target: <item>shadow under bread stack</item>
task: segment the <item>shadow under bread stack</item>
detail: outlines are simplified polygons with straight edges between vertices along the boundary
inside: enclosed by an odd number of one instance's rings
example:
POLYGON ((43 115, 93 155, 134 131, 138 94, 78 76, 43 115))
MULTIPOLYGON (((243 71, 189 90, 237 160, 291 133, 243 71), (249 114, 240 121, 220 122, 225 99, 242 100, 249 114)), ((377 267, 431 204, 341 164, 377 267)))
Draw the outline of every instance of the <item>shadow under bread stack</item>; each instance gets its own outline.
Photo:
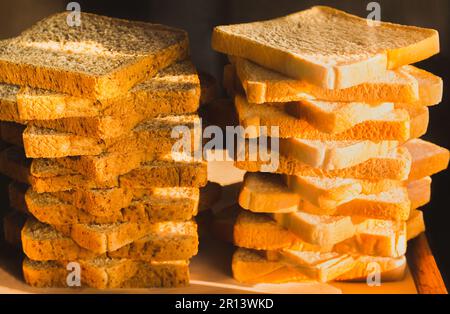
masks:
POLYGON ((384 23, 375 26, 363 19, 326 7, 314 7, 308 10, 269 21, 215 27, 211 43, 215 50, 229 55, 230 64, 224 68, 224 86, 233 97, 238 121, 244 128, 253 127, 253 131, 246 132, 247 138, 259 138, 259 149, 262 145, 261 136, 278 136, 279 152, 275 151, 272 139, 268 138, 269 154, 278 159, 278 167, 268 171, 268 161, 259 154, 251 154, 247 146, 245 158, 235 160, 236 167, 247 171, 238 199, 239 207, 236 215, 229 215, 233 223, 233 242, 238 247, 231 262, 235 280, 248 283, 277 283, 295 281, 365 280, 370 274, 379 273, 382 281, 402 279, 405 270, 407 241, 425 230, 422 213, 419 209, 430 201, 430 176, 448 167, 449 151, 418 138, 426 133, 428 123, 428 107, 440 103, 442 95, 442 79, 411 65, 439 52, 438 34, 434 30, 384 23))
POLYGON ((197 112, 200 96, 200 84, 196 70, 188 58, 189 43, 186 32, 166 26, 117 19, 82 13, 80 27, 67 25, 67 13, 61 13, 40 21, 17 37, 0 42, 0 115, 2 140, 12 145, 1 151, 0 171, 14 180, 9 191, 11 207, 29 216, 21 232, 22 247, 26 257, 23 263, 25 281, 35 287, 58 287, 70 285, 71 270, 79 269, 81 285, 97 288, 183 287, 189 283, 189 261, 198 251, 197 225, 193 219, 198 210, 200 188, 207 183, 206 163, 195 159, 189 152, 173 151, 172 147, 179 137, 172 137, 172 128, 180 126, 187 130, 192 144, 200 134, 196 135, 194 129, 199 123, 197 112))

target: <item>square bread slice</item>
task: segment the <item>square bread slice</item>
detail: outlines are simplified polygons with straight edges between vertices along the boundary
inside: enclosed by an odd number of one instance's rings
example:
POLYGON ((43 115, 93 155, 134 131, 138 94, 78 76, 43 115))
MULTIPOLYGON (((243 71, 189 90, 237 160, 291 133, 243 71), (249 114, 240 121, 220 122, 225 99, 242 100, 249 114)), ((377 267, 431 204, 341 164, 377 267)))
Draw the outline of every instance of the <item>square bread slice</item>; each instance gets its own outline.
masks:
MULTIPOLYGON (((131 131, 135 126, 144 121, 163 115, 183 115, 193 113, 198 109, 200 93, 200 87, 199 80, 194 67, 191 63, 183 62, 164 70, 156 76, 140 84, 124 95, 104 102, 110 102, 109 107, 100 112, 101 116, 83 117, 76 116, 54 119, 45 106, 60 106, 68 101, 61 100, 62 96, 55 97, 49 92, 39 96, 39 92, 27 92, 32 95, 23 95, 24 91, 19 91, 15 101, 8 100, 11 96, 1 94, 2 89, 0 85, 0 120, 11 121, 24 124, 26 121, 17 117, 26 105, 37 111, 42 110, 45 118, 26 122, 29 126, 48 129, 101 139, 115 138, 131 131), (11 105, 17 107, 11 109, 11 105)), ((74 103, 90 101, 98 107, 107 105, 95 103, 93 100, 81 99, 72 101, 74 103)))
MULTIPOLYGON (((375 180, 385 179, 396 180, 407 180, 410 171, 411 161, 411 156, 408 150, 403 147, 399 147, 385 156, 380 156, 366 160, 366 161, 351 167, 341 169, 329 170, 325 170, 321 168, 315 168, 301 162, 295 158, 274 152, 267 148, 267 155, 272 159, 268 161, 264 154, 256 152, 251 152, 248 148, 249 145, 247 141, 245 151, 242 155, 235 158, 234 164, 237 168, 251 172, 271 172, 290 175, 321 177, 333 178, 336 177, 375 180), (267 165, 273 165, 277 167, 270 167, 267 165)), ((259 152, 266 152, 266 147, 258 147, 259 152)))
POLYGON ((399 142, 395 141, 382 141, 376 142, 368 141, 331 141, 309 140, 297 138, 279 139, 279 145, 280 153, 286 156, 291 156, 306 164, 316 168, 322 168, 326 170, 332 170, 352 167, 369 159, 388 155, 399 146, 399 142))
POLYGON ((411 209, 416 209, 425 205, 429 203, 431 199, 431 186, 432 180, 429 176, 420 179, 408 182, 407 183, 408 194, 411 204, 411 209))
POLYGON ((309 277, 320 282, 326 282, 334 280, 337 277, 349 271, 354 267, 355 261, 350 255, 331 252, 329 253, 309 252, 286 249, 280 252, 281 257, 281 261, 293 264, 309 277))
POLYGON ((407 223, 407 239, 408 241, 414 238, 415 238, 426 230, 423 214, 424 213, 420 210, 415 209, 411 211, 410 217, 407 223))
MULTIPOLYGON (((80 265, 82 274, 81 281, 82 287, 87 287, 99 289, 130 288, 168 288, 183 287, 189 285, 189 262, 184 260, 178 261, 154 262, 156 261, 138 261, 123 259, 114 259, 103 257, 93 259, 77 261, 80 265)), ((28 285, 38 288, 68 288, 67 281, 68 272, 66 268, 69 261, 44 261, 46 262, 34 261, 27 258, 23 261, 22 269, 25 281, 28 285)))
POLYGON ((244 91, 249 102, 259 104, 274 102, 281 102, 300 101, 306 99, 313 99, 325 101, 346 102, 361 102, 374 103, 383 102, 406 103, 410 106, 431 106, 440 103, 442 99, 443 83, 441 78, 421 69, 411 66, 405 66, 392 70, 387 70, 385 74, 355 86, 344 89, 326 89, 311 84, 304 80, 296 80, 282 74, 260 66, 246 59, 228 56, 235 69, 227 69, 228 74, 224 76, 224 84, 230 85, 229 80, 238 79, 244 91), (235 73, 237 77, 233 78, 235 73))
POLYGON ((303 79, 317 86, 330 89, 342 89, 363 83, 385 73, 387 69, 393 69, 423 60, 439 52, 439 36, 436 30, 380 22, 377 26, 371 25, 371 21, 329 7, 318 6, 283 17, 266 21, 215 27, 212 37, 212 48, 220 52, 248 59, 260 65, 296 79, 303 79))
POLYGON ((235 96, 235 106, 240 125, 249 130, 247 137, 258 137, 262 126, 267 128, 265 134, 271 137, 274 127, 279 134, 273 134, 282 138, 290 138, 294 137, 298 138, 316 140, 332 140, 336 141, 351 140, 370 140, 374 141, 387 140, 392 140, 404 142, 410 138, 410 118, 407 111, 399 109, 391 111, 378 118, 369 119, 350 128, 345 131, 335 134, 322 132, 308 122, 307 117, 298 118, 290 114, 288 107, 292 105, 289 103, 267 103, 262 106, 257 104, 251 104, 241 95, 235 96))
POLYGON ((271 217, 281 226, 289 230, 305 241, 312 244, 322 246, 331 246, 336 244, 355 235, 355 229, 350 217, 340 216, 336 216, 316 215, 298 211, 297 212, 282 214, 281 213, 271 214, 271 217))
POLYGON ((394 104, 389 102, 368 103, 366 102, 332 102, 309 99, 305 99, 297 102, 291 102, 286 105, 286 111, 298 119, 304 119, 319 131, 332 134, 341 133, 363 122, 382 118, 394 110, 394 104))
MULTIPOLYGON (((198 241, 197 226, 194 221, 178 222, 163 222, 153 224, 148 233, 131 241, 127 244, 118 248, 118 250, 101 252, 91 250, 80 245, 72 238, 59 231, 54 227, 40 222, 35 219, 31 218, 27 220, 21 232, 23 248, 24 252, 28 258, 36 261, 73 260, 82 260, 105 256, 116 258, 122 258, 136 260, 159 261, 167 261, 181 259, 188 259, 197 254, 198 248, 198 241)), ((85 234, 86 239, 91 235, 85 234)), ((100 237, 100 233, 96 236, 100 237)))
MULTIPOLYGON (((89 125, 100 135, 108 131, 116 131, 105 129, 109 126, 121 126, 117 120, 135 117, 134 119, 151 118, 161 114, 185 114, 195 112, 199 107, 200 85, 196 70, 191 61, 182 61, 174 64, 160 71, 154 76, 149 78, 133 87, 130 91, 115 97, 97 100, 73 96, 25 86, 19 87, 14 85, 0 84, 0 120, 20 122, 31 120, 45 120, 64 119, 58 124, 52 123, 67 131, 69 126, 74 126, 78 124, 89 125)), ((33 121, 44 127, 51 122, 33 121)))
MULTIPOLYGON (((294 176, 284 179, 281 175, 264 173, 246 173, 239 195, 238 202, 242 208, 258 213, 292 213, 298 211, 302 211, 317 215, 350 216, 354 215, 380 219, 403 220, 408 220, 411 205, 408 195, 414 192, 406 189, 402 181, 381 180, 377 182, 365 180, 334 178, 304 177, 294 176)), ((420 195, 426 194, 431 187, 425 183, 414 190, 420 195)), ((422 197, 415 203, 423 201, 422 197)))
MULTIPOLYGON (((263 252, 241 248, 238 248, 233 255, 232 260, 232 270, 234 279, 242 283, 253 284, 276 284, 294 282, 307 283, 321 281, 339 280, 340 281, 365 281, 370 273, 369 263, 377 263, 380 267, 380 275, 383 282, 401 280, 404 276, 406 268, 406 258, 403 256, 397 258, 369 256, 350 256, 334 253, 316 254, 309 252, 294 252, 302 257, 307 256, 315 256, 314 261, 321 261, 322 259, 326 262, 321 262, 300 265, 293 263, 282 258, 271 260, 266 257, 263 252), (318 265, 322 266, 317 269, 318 265)), ((294 260, 298 261, 298 257, 294 260)))
POLYGON ((272 219, 269 215, 257 214, 248 211, 240 210, 237 215, 233 230, 233 241, 235 245, 240 247, 258 250, 272 250, 291 249, 304 251, 323 252, 335 252, 339 253, 376 256, 397 257, 404 255, 406 252, 407 243, 406 236, 406 223, 386 220, 357 218, 359 217, 352 218, 353 230, 355 231, 354 235, 338 243, 331 245, 321 245, 310 243, 292 231, 280 225, 272 219))
POLYGON ((408 150, 415 161, 417 167, 412 168, 408 178, 409 182, 415 180, 428 176, 430 176, 446 169, 447 169, 449 161, 449 153, 448 149, 439 146, 430 142, 420 139, 413 139, 404 144, 404 145, 408 150))
MULTIPOLYGON (((27 211, 40 221, 51 225, 74 224, 108 224, 118 222, 149 222, 174 221, 184 221, 192 219, 197 214, 200 195, 198 188, 156 188, 152 190, 143 190, 136 196, 120 207, 114 208, 103 208, 99 215, 93 205, 83 207, 73 203, 66 199, 59 197, 62 192, 54 193, 37 193, 30 189, 23 195, 9 195, 16 198, 21 197, 25 198, 26 206, 27 211)), ((12 193, 21 193, 14 189, 12 193)), ((78 190, 74 192, 84 191, 78 190)))
POLYGON ((105 153, 155 152, 170 153, 175 142, 180 139, 179 134, 185 135, 180 132, 175 134, 179 135, 172 138, 173 130, 176 126, 183 129, 187 128, 191 131, 190 147, 195 147, 200 138, 201 134, 194 135, 194 129, 200 127, 200 119, 195 113, 190 115, 172 116, 157 117, 143 122, 138 125, 131 131, 114 138, 102 139, 92 137, 82 136, 71 133, 61 132, 51 129, 41 128, 31 125, 27 127, 23 134, 23 144, 27 157, 34 158, 54 158, 70 156, 97 155, 105 153))
POLYGON ((142 163, 139 167, 124 175, 114 177, 106 181, 96 181, 77 172, 63 167, 53 159, 41 159, 33 160, 25 158, 22 148, 14 147, 10 147, 0 152, 0 172, 16 181, 27 184, 32 186, 33 190, 39 193, 66 191, 84 189, 104 189, 109 188, 120 187, 135 189, 145 189, 157 187, 201 187, 206 185, 207 181, 207 163, 204 161, 196 161, 175 155, 163 160, 142 163))
POLYGON ((39 22, 22 33, 18 37, 0 42, 0 81, 11 84, 34 87, 92 99, 110 98, 127 92, 135 85, 175 62, 186 58, 188 54, 188 36, 184 31, 166 26, 106 17, 87 13, 80 13, 81 24, 78 28, 67 24, 68 12, 63 12, 49 17, 39 22))

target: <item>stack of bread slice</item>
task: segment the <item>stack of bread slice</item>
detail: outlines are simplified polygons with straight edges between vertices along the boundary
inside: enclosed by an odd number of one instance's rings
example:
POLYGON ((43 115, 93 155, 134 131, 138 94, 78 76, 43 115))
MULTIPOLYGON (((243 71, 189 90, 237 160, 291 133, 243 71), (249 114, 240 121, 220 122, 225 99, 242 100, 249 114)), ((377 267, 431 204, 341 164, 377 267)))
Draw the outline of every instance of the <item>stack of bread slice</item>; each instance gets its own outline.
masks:
MULTIPOLYGON (((195 143, 194 129, 199 126, 198 108, 200 97, 200 82, 195 68, 189 60, 189 44, 186 32, 167 26, 116 19, 85 13, 81 13, 81 26, 69 26, 68 12, 47 17, 15 38, 0 42, 0 99, 1 139, 11 145, 1 151, 0 171, 14 180, 10 187, 10 206, 28 216, 21 233, 21 243, 26 257, 23 263, 25 282, 37 287, 86 286, 95 288, 146 287, 170 287, 187 285, 189 281, 189 261, 198 251, 197 227, 193 218, 198 210, 200 187, 206 185, 207 175, 206 163, 194 157, 194 153, 174 149, 174 144, 180 140, 180 134, 173 134, 174 127, 182 126, 187 132, 187 139, 195 143)), ((12 235, 16 220, 11 216, 7 224, 12 235)))
POLYGON ((380 22, 375 25, 370 21, 327 7, 314 8, 274 20, 216 27, 212 39, 213 49, 229 55, 230 64, 224 69, 224 86, 233 97, 239 124, 244 127, 247 144, 243 156, 236 156, 235 166, 247 171, 238 199, 240 209, 234 218, 233 241, 237 248, 232 261, 233 276, 239 281, 249 283, 276 283, 294 281, 365 280, 369 276, 379 273, 383 281, 401 279, 406 266, 407 241, 424 231, 423 215, 419 208, 429 202, 431 175, 448 167, 448 150, 418 138, 427 132, 428 120, 428 107, 440 103, 442 95, 442 79, 411 65, 439 52, 438 33, 433 30, 380 22), (274 169, 268 166, 274 161, 267 159, 267 154, 278 161, 274 169), (258 150, 251 152, 250 143, 258 142, 258 150))

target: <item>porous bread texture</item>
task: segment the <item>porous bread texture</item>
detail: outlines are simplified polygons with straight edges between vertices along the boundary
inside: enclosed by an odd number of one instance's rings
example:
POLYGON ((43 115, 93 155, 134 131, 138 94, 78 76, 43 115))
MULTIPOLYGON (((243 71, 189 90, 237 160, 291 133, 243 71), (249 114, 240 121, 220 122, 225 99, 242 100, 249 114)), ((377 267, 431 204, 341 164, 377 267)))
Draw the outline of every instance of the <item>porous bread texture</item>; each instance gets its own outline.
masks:
POLYGON ((241 248, 239 248, 233 253, 232 264, 232 268, 233 276, 237 281, 248 284, 269 283, 308 282, 315 282, 319 281, 326 282, 333 280, 342 281, 365 281, 370 273, 367 266, 371 263, 379 263, 381 272, 380 275, 383 282, 399 280, 403 279, 406 266, 406 259, 404 256, 396 258, 386 257, 360 256, 350 256, 343 254, 332 254, 328 253, 316 254, 309 252, 299 253, 303 256, 312 256, 315 262, 305 263, 307 264, 294 263, 282 259, 268 259, 263 252, 241 248))
POLYGON ((431 177, 425 177, 420 179, 408 182, 407 181, 408 196, 411 203, 411 211, 410 216, 413 210, 421 207, 429 203, 431 199, 431 185, 432 181, 431 177))
POLYGON ((119 96, 100 100, 95 100, 78 97, 25 86, 21 87, 5 84, 0 84, 0 120, 18 122, 33 120, 33 125, 56 129, 94 137, 113 137, 130 129, 138 122, 161 115, 172 114, 176 115, 192 113, 198 109, 200 94, 200 84, 194 65, 189 61, 183 61, 174 64, 158 72, 155 76, 148 78, 143 82, 136 85, 128 92, 119 96), (48 120, 61 119, 56 121, 48 120))
MULTIPOLYGON (((406 251, 406 223, 386 220, 373 219, 353 218, 353 225, 354 235, 347 238, 336 244, 320 245, 308 242, 292 231, 283 227, 273 220, 269 215, 252 213, 248 211, 240 210, 237 215, 233 230, 233 241, 236 246, 250 249, 261 250, 271 250, 292 249, 304 251, 325 252, 335 252, 339 253, 376 256, 397 257, 404 255, 406 251)), ((308 231, 304 230, 305 235, 308 231)))
MULTIPOLYGON (((183 287, 189 285, 189 262, 184 260, 176 261, 157 262, 153 261, 138 261, 132 260, 107 258, 103 257, 90 260, 83 260, 79 261, 83 275, 81 278, 81 283, 82 287, 89 287, 99 289, 128 288, 166 288, 183 287)), ((66 266, 71 261, 44 261, 46 262, 34 261, 27 258, 23 261, 22 267, 24 278, 26 283, 33 287, 40 288, 50 288, 67 287, 67 271, 66 266)))
POLYGON ((281 138, 290 138, 294 137, 303 139, 340 141, 349 140, 370 140, 374 141, 389 140, 393 140, 404 142, 410 138, 410 118, 406 110, 398 109, 392 111, 378 118, 374 118, 357 124, 349 129, 339 133, 330 133, 322 132, 309 123, 306 117, 298 118, 288 113, 287 107, 292 106, 292 103, 267 103, 263 106, 256 104, 251 104, 241 95, 236 95, 235 100, 235 106, 240 125, 254 132, 245 133, 246 137, 258 137, 260 134, 260 127, 263 126, 267 128, 266 132, 268 136, 278 135, 281 138), (272 135, 274 127, 277 127, 277 133, 272 135))
MULTIPOLYGON (((85 206, 70 201, 72 197, 71 195, 68 198, 61 197, 62 193, 66 195, 69 193, 65 192, 50 193, 37 193, 30 188, 23 196, 26 201, 26 207, 29 212, 40 221, 52 225, 75 224, 109 224, 117 222, 143 222, 184 221, 192 219, 197 213, 199 200, 199 188, 153 188, 155 189, 142 190, 133 197, 128 199, 119 205, 114 204, 114 208, 103 207, 92 205, 91 207, 85 206), (100 207, 102 211, 98 214, 94 209, 100 207)), ((84 190, 78 190, 70 192, 70 194, 79 192, 84 190)), ((104 202, 110 202, 109 198, 104 202)))
POLYGON ((242 207, 253 212, 270 213, 286 213, 298 211, 301 199, 300 195, 285 187, 282 177, 280 176, 267 173, 246 173, 239 193, 238 204, 242 207))
POLYGON ((408 241, 414 238, 415 238, 426 230, 423 214, 424 213, 420 210, 415 209, 411 211, 410 217, 407 223, 407 237, 408 241))
POLYGON ((315 128, 321 132, 336 134, 341 133, 363 122, 372 120, 381 119, 394 110, 394 104, 389 102, 384 102, 372 104, 361 102, 331 102, 308 99, 291 103, 286 107, 286 111, 298 119, 304 119, 315 128))
POLYGON ((227 85, 234 84, 229 81, 237 78, 245 91, 247 99, 250 103, 260 104, 274 102, 281 102, 300 101, 306 99, 313 99, 336 102, 359 102, 374 103, 385 102, 404 103, 410 106, 431 106, 440 103, 442 99, 443 83, 441 78, 426 71, 413 66, 405 66, 392 70, 388 70, 384 74, 355 86, 343 89, 326 89, 311 84, 304 80, 296 80, 282 74, 260 66, 248 60, 237 57, 230 57, 232 65, 227 66, 227 75, 223 77, 227 85))
MULTIPOLYGON (((34 219, 28 219, 21 233, 23 248, 24 252, 28 258, 37 261, 52 261, 81 260, 92 259, 97 257, 106 256, 113 258, 121 258, 135 260, 160 261, 168 261, 180 259, 186 260, 197 254, 198 248, 198 241, 197 226, 194 221, 178 222, 163 222, 153 224, 149 232, 140 237, 117 249, 112 251, 103 252, 93 251, 80 245, 72 238, 59 231, 54 227, 40 222, 34 219)), ((97 227, 98 236, 100 236, 101 228, 97 227)))
POLYGON ((412 168, 408 178, 409 182, 415 180, 432 175, 446 169, 448 167, 449 159, 449 152, 447 149, 421 139, 413 139, 404 144, 410 153, 413 159, 416 166, 412 168))
POLYGON ((32 160, 25 158, 22 148, 10 147, 0 153, 0 172, 19 182, 28 184, 32 186, 33 190, 39 193, 48 192, 54 192, 87 189, 102 189, 118 187, 122 187, 132 189, 145 189, 157 187, 201 187, 207 184, 207 163, 204 161, 194 161, 191 159, 184 159, 174 155, 168 156, 163 160, 148 162, 143 163, 136 168, 124 175, 119 176, 115 176, 105 181, 98 181, 83 175, 75 171, 63 167, 53 159, 38 159, 32 160))
POLYGON ((49 17, 39 22, 15 38, 0 42, 0 81, 11 84, 25 85, 92 99, 110 98, 125 93, 138 83, 155 74, 160 70, 179 60, 185 59, 188 54, 188 40, 187 33, 181 30, 161 25, 106 17, 82 12, 80 17, 83 22, 77 28, 67 24, 68 12, 63 12, 49 17))
POLYGON ((303 79, 322 88, 335 89, 342 89, 363 83, 384 73, 388 70, 423 60, 439 52, 439 33, 435 30, 381 22, 377 26, 371 25, 372 21, 324 6, 317 6, 287 16, 265 21, 215 27, 212 36, 212 48, 220 52, 248 59, 260 65, 297 79, 303 79))
POLYGON ((143 122, 138 125, 131 131, 114 138, 101 139, 92 137, 78 135, 71 133, 55 131, 53 129, 41 128, 31 125, 27 127, 23 134, 23 144, 27 157, 34 158, 54 158, 70 156, 97 155, 105 153, 119 153, 124 154, 134 152, 151 154, 167 154, 171 152, 174 144, 181 139, 180 134, 185 135, 177 130, 174 136, 172 136, 175 126, 183 130, 188 128, 190 139, 189 148, 193 149, 201 134, 195 134, 195 129, 200 127, 200 121, 198 115, 192 114, 190 115, 157 117, 143 122))
POLYGON ((372 158, 364 162, 351 167, 333 170, 326 170, 319 168, 315 168, 308 165, 291 156, 286 156, 282 154, 277 155, 272 153, 270 149, 267 150, 268 155, 278 159, 278 166, 276 170, 263 168, 270 163, 263 159, 259 153, 256 156, 248 150, 248 143, 246 143, 245 155, 244 158, 236 158, 234 164, 237 168, 251 172, 273 172, 282 174, 293 175, 332 178, 336 177, 345 178, 365 179, 378 180, 382 179, 399 180, 406 180, 409 174, 411 165, 411 156, 406 148, 400 147, 393 151, 387 156, 372 158))
POLYGON ((371 158, 388 155, 400 144, 396 141, 381 141, 377 142, 369 141, 331 141, 309 140, 294 138, 279 139, 279 145, 280 153, 289 156, 296 158, 300 161, 313 167, 328 170, 340 169, 354 166, 371 158))
POLYGON ((281 226, 289 230, 310 244, 321 246, 332 246, 354 236, 355 234, 355 228, 350 217, 338 216, 315 215, 298 211, 299 212, 287 213, 277 213, 271 214, 271 217, 281 226))

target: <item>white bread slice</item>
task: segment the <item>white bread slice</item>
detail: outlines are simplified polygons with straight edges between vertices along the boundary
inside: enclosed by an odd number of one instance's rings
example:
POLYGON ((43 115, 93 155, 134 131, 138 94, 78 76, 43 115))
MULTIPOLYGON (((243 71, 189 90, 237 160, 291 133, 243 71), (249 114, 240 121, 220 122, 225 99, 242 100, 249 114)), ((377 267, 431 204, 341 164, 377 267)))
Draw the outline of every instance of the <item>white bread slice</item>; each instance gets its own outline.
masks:
POLYGON ((408 197, 408 192, 406 188, 401 187, 399 188, 395 188, 376 194, 361 194, 347 202, 333 208, 324 209, 316 206, 307 201, 303 201, 300 210, 313 214, 326 215, 338 215, 351 216, 356 215, 366 217, 382 219, 388 219, 400 221, 405 221, 408 219, 411 207, 411 203, 408 197))
POLYGON ((371 104, 362 102, 331 102, 305 99, 301 101, 288 103, 286 107, 286 111, 298 119, 304 119, 314 127, 322 132, 335 134, 343 132, 351 128, 360 123, 367 121, 381 118, 394 110, 394 104, 387 102, 371 104))
POLYGON ((233 241, 236 246, 258 250, 271 250, 292 249, 304 251, 348 253, 362 255, 381 256, 396 257, 404 255, 406 251, 406 224, 403 222, 397 222, 386 220, 355 218, 352 221, 355 231, 355 235, 336 244, 323 246, 307 242, 291 231, 281 226, 277 223, 268 215, 258 214, 243 210, 238 210, 235 219, 233 231, 233 241))
POLYGON ((392 140, 404 142, 410 138, 410 118, 407 111, 399 109, 387 113, 377 118, 370 119, 358 124, 347 130, 339 133, 333 134, 322 132, 308 122, 305 116, 300 119, 288 113, 290 104, 288 103, 268 103, 263 106, 256 104, 251 104, 241 95, 236 95, 235 100, 235 106, 240 125, 245 128, 249 127, 254 129, 253 133, 246 134, 247 137, 256 137, 260 135, 259 127, 263 126, 267 127, 267 135, 272 136, 272 127, 278 127, 278 134, 273 134, 283 138, 291 138, 293 137, 305 139, 342 141, 347 140, 370 140, 375 141, 388 140, 392 140))
POLYGON ((420 234, 426 230, 423 214, 424 213, 420 210, 415 209, 411 211, 410 217, 407 222, 406 229, 407 227, 407 239, 408 241, 416 237, 420 234))
POLYGON ((291 263, 310 278, 322 282, 326 282, 334 280, 338 276, 351 270, 354 266, 354 260, 350 255, 331 252, 327 253, 300 251, 285 249, 280 252, 282 262, 291 263))
POLYGON ((276 213, 271 215, 276 222, 281 226, 289 230, 307 242, 315 245, 324 246, 330 246, 352 237, 355 233, 355 229, 350 217, 338 216, 315 215, 299 211, 294 213, 280 214, 276 213))
POLYGON ((121 95, 146 78, 155 74, 160 70, 179 60, 185 59, 188 54, 188 37, 186 32, 161 25, 111 18, 82 12, 80 18, 82 22, 79 27, 73 27, 67 23, 70 12, 62 12, 48 17, 26 30, 18 37, 0 42, 0 81, 11 84, 40 88, 92 99, 110 98, 121 95))
POLYGON ((400 66, 421 61, 439 52, 439 33, 434 30, 380 22, 376 27, 366 20, 325 6, 317 6, 310 9, 272 20, 216 27, 213 32, 212 47, 217 51, 235 56, 246 58, 260 65, 298 79, 302 79, 324 88, 333 89, 346 88, 363 83, 384 73, 388 69, 394 69, 400 66))
POLYGON ((443 94, 443 79, 429 72, 419 68, 412 66, 408 65, 400 68, 405 72, 412 76, 418 81, 419 87, 419 100, 415 102, 404 102, 411 107, 416 106, 432 106, 441 103, 443 94))
POLYGON ((408 192, 401 182, 381 182, 373 184, 351 179, 336 179, 310 178, 311 185, 303 184, 301 177, 289 186, 284 183, 282 177, 276 174, 246 173, 239 197, 239 205, 245 209, 258 213, 293 213, 300 211, 316 215, 349 216, 361 216, 373 218, 399 220, 408 220, 411 204, 408 196, 408 192), (372 194, 363 194, 363 184, 366 191, 372 194))
POLYGON ((366 256, 354 256, 355 260, 354 267, 349 271, 335 278, 336 281, 367 281, 368 276, 373 274, 375 270, 380 270, 380 280, 383 282, 403 280, 407 265, 407 261, 405 256, 395 257, 396 258, 388 257, 366 256), (376 264, 377 268, 372 267, 370 266, 376 264))
MULTIPOLYGON (((238 248, 233 255, 232 262, 232 268, 233 276, 237 281, 248 284, 269 283, 308 282, 317 281, 317 274, 323 274, 322 279, 327 281, 331 280, 348 281, 365 281, 368 275, 370 270, 367 266, 371 263, 378 263, 382 282, 400 280, 403 278, 406 267, 406 258, 403 256, 398 258, 365 256, 358 256, 346 258, 344 254, 330 259, 330 264, 325 263, 319 264, 322 268, 318 272, 316 265, 301 266, 282 259, 269 260, 262 252, 240 248, 238 248), (345 273, 340 272, 351 265, 345 273), (308 274, 314 275, 312 278, 308 274), (336 260, 337 264, 332 262, 336 260)), ((330 254, 325 254, 324 260, 330 254)), ((318 261, 322 255, 318 255, 318 261)))
POLYGON ((414 161, 414 165, 411 169, 408 179, 410 181, 416 180, 424 177, 432 175, 446 169, 448 167, 449 159, 449 151, 446 149, 430 142, 425 141, 421 139, 413 139, 404 144, 410 153, 414 161))
POLYGON ((411 203, 411 208, 416 209, 425 205, 429 203, 431 199, 431 185, 432 181, 431 177, 425 177, 420 179, 408 182, 407 181, 408 196, 411 203))
POLYGON ((246 173, 241 188, 238 201, 240 206, 248 210, 255 212, 286 213, 297 211, 300 203, 300 198, 299 194, 287 189, 282 180, 283 180, 281 176, 268 173, 246 173))
POLYGON ((368 219, 360 217, 353 217, 352 219, 355 231, 355 236, 338 243, 333 247, 333 251, 351 254, 362 254, 359 252, 365 252, 364 255, 387 256, 392 256, 396 257, 404 255, 406 253, 407 245, 406 223, 402 221, 396 221, 380 219, 368 219), (377 252, 377 254, 369 254, 369 252, 377 252))
POLYGON ((385 179, 396 180, 407 180, 410 171, 411 161, 411 156, 408 150, 401 146, 386 156, 381 156, 369 159, 364 162, 351 167, 329 171, 319 168, 315 168, 305 164, 292 157, 280 154, 272 153, 270 149, 267 150, 268 155, 274 158, 278 158, 277 169, 271 169, 263 166, 270 164, 265 158, 263 161, 259 154, 255 157, 246 146, 245 158, 236 158, 235 166, 243 170, 251 172, 273 172, 282 174, 293 175, 321 177, 333 178, 336 177, 375 180, 385 179))
POLYGON ((287 139, 280 139, 280 153, 287 156, 291 156, 306 164, 316 168, 322 168, 326 170, 332 170, 345 168, 353 166, 375 157, 387 155, 399 145, 398 141, 382 141, 378 142, 366 141, 331 141, 309 140, 297 138, 291 138, 287 139))
POLYGON ((412 66, 404 66, 393 70, 389 70, 384 74, 358 85, 344 89, 327 89, 318 87, 303 80, 296 80, 282 74, 260 66, 246 59, 235 57, 228 58, 233 64, 224 69, 224 82, 228 85, 235 72, 241 84, 250 103, 284 102, 297 101, 305 99, 312 99, 341 102, 360 101, 370 103, 386 102, 405 103, 412 105, 430 106, 440 103, 442 98, 443 83, 441 78, 430 73, 412 66))

